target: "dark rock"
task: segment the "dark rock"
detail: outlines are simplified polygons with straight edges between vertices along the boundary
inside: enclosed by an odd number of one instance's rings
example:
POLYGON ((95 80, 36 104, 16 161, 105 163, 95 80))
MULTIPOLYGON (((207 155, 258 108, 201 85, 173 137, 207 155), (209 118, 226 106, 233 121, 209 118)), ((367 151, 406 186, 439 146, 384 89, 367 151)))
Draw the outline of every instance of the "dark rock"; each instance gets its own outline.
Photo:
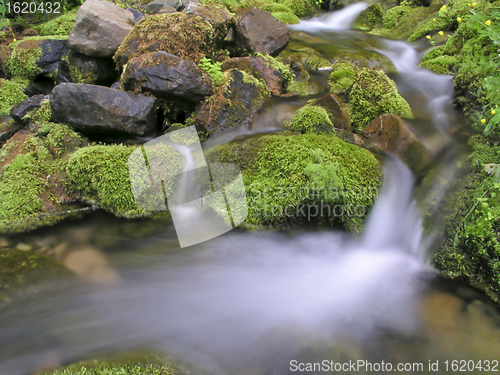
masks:
POLYGON ((257 80, 251 81, 245 78, 244 73, 234 69, 225 72, 225 82, 215 94, 205 100, 195 117, 188 120, 193 125, 205 129, 208 135, 217 134, 230 129, 235 129, 244 127, 248 128, 251 124, 253 115, 261 108, 268 93, 267 88, 257 80))
POLYGON ((18 131, 22 128, 22 125, 20 125, 13 120, 7 116, 4 117, 6 118, 0 119, 0 147, 2 147, 7 141, 9 139, 18 131))
POLYGON ((141 19, 145 17, 145 15, 141 12, 135 9, 126 7, 126 10, 132 13, 134 17, 135 23, 139 22, 141 19))
POLYGON ((202 5, 194 2, 190 2, 183 10, 183 12, 189 14, 195 14, 205 19, 212 24, 213 27, 216 28, 220 25, 230 20, 232 17, 229 13, 215 6, 211 5, 202 5))
POLYGON ((48 96, 40 95, 37 95, 30 97, 22 103, 17 104, 11 108, 10 115, 18 124, 23 125, 27 125, 28 121, 22 119, 28 114, 28 113, 40 108, 42 100, 50 98, 48 96))
POLYGON ((245 71, 264 80, 272 94, 278 96, 282 94, 282 78, 281 73, 271 67, 264 58, 251 56, 252 57, 238 57, 230 59, 224 62, 221 67, 221 70, 224 71, 235 68, 241 71, 245 71))
POLYGON ((146 5, 145 9, 147 13, 152 14, 156 14, 161 12, 162 8, 171 8, 175 12, 177 7, 180 5, 179 0, 154 0, 147 5, 146 5))
POLYGON ((236 28, 237 38, 244 48, 251 52, 266 53, 272 55, 277 55, 287 47, 290 37, 290 33, 287 26, 276 18, 270 13, 255 7, 240 10, 236 14, 234 19, 236 28))
POLYGON ((393 114, 384 114, 379 116, 368 124, 364 131, 364 135, 372 142, 382 150, 397 156, 403 160, 414 172, 419 171, 426 167, 431 161, 430 152, 425 147, 408 128, 400 117, 393 114))
POLYGON ((50 94, 55 85, 54 86, 54 81, 52 79, 43 77, 39 77, 28 85, 25 90, 25 94, 29 97, 36 95, 43 94, 41 95, 46 95, 50 94))
POLYGON ((156 129, 157 124, 156 117, 156 100, 148 96, 138 95, 100 86, 86 84, 62 83, 53 89, 50 99, 52 114, 54 122, 67 123, 89 135, 117 136, 142 136, 152 134, 156 129))
POLYGON ((88 56, 103 57, 111 57, 131 30, 135 21, 133 14, 108 1, 94 0, 88 0, 79 8, 75 23, 68 40, 70 47, 78 52, 88 56))
MULTIPOLYGON (((67 40, 52 39, 47 39, 43 40, 26 40, 21 42, 16 48, 22 57, 23 52, 19 50, 26 50, 27 53, 30 50, 40 50, 41 54, 36 64, 37 69, 33 73, 34 77, 44 76, 54 78, 62 59, 66 57, 69 51, 69 48, 67 40)), ((20 60, 17 64, 23 64, 20 60)))
POLYGON ((121 82, 119 81, 115 82, 110 86, 110 88, 115 89, 116 89, 120 90, 121 88, 121 82))
POLYGON ((137 93, 144 92, 150 92, 154 95, 166 98, 172 97, 179 97, 194 101, 198 101, 211 94, 212 90, 211 78, 205 71, 192 62, 170 54, 160 51, 144 54, 131 59, 126 66, 125 70, 122 75, 121 81, 125 90, 130 90, 137 93))
POLYGON ((68 82, 107 85, 115 80, 118 75, 114 67, 112 59, 108 58, 92 57, 81 54, 71 49, 66 60, 61 62, 56 81, 58 83, 68 82))
POLYGON ((366 143, 365 142, 361 137, 356 134, 352 133, 348 131, 342 131, 337 133, 337 136, 344 141, 348 143, 354 144, 358 146, 362 146, 366 143))
POLYGON ((332 121, 335 129, 344 130, 350 132, 352 131, 350 125, 348 112, 344 105, 342 101, 337 95, 333 94, 328 94, 316 100, 313 103, 313 105, 324 107, 329 113, 332 117, 332 121))

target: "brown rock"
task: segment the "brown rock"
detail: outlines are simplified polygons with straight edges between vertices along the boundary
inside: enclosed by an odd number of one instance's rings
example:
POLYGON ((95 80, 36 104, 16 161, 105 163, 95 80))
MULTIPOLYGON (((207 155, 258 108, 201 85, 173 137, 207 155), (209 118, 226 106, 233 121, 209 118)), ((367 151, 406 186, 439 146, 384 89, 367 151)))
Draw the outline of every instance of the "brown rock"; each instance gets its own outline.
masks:
POLYGON ((368 124, 364 131, 365 136, 382 150, 395 155, 402 159, 413 171, 419 171, 426 167, 430 161, 430 152, 425 147, 408 128, 400 117, 392 114, 384 114, 379 116, 368 124))
MULTIPOLYGON (((350 125, 348 112, 345 107, 341 99, 337 95, 333 94, 328 94, 314 101, 313 105, 320 106, 324 108, 333 116, 333 120, 334 128, 351 132, 351 127, 350 125)), ((361 139, 360 140, 364 143, 361 139)))
POLYGON ((282 94, 282 80, 281 73, 270 67, 268 63, 261 57, 249 56, 251 57, 238 57, 230 59, 224 62, 221 67, 221 70, 224 71, 235 68, 239 70, 245 71, 264 80, 272 94, 278 96, 282 94))
POLYGON ((237 38, 244 48, 251 52, 266 53, 272 55, 276 55, 285 49, 288 44, 290 37, 290 33, 287 26, 276 18, 270 13, 255 7, 239 10, 235 16, 235 22, 237 38))

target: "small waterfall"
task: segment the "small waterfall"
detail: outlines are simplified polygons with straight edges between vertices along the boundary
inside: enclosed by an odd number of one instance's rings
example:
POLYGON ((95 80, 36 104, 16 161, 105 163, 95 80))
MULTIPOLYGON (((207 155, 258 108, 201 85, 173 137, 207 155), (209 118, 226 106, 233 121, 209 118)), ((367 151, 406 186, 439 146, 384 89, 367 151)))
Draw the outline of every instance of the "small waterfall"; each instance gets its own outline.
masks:
MULTIPOLYGON (((386 165, 382 192, 370 217, 366 232, 360 237, 352 237, 340 232, 301 233, 291 237, 274 233, 250 233, 228 234, 175 254, 158 254, 152 263, 148 253, 149 267, 138 267, 141 248, 148 249, 152 242, 138 244, 129 266, 121 269, 122 284, 109 289, 96 289, 89 287, 68 288, 60 283, 47 286, 47 290, 37 299, 0 313, 0 374, 5 375, 24 375, 31 371, 49 355, 58 355, 65 363, 107 353, 136 349, 151 349, 165 351, 191 366, 193 374, 246 374, 250 373, 273 374, 289 374, 289 364, 308 348, 327 348, 351 340, 362 348, 373 348, 384 331, 394 334, 411 334, 418 326, 418 308, 422 274, 427 272, 420 243, 421 228, 416 210, 411 198, 413 185, 411 173, 400 161, 390 159, 386 165)), ((164 240, 160 238, 149 239, 157 244, 164 240)))
POLYGON ((345 30, 350 28, 352 24, 360 13, 370 5, 365 2, 360 2, 349 5, 341 10, 329 13, 325 15, 308 20, 303 20, 297 25, 288 26, 293 30, 299 30, 309 32, 314 32, 324 30, 345 30))

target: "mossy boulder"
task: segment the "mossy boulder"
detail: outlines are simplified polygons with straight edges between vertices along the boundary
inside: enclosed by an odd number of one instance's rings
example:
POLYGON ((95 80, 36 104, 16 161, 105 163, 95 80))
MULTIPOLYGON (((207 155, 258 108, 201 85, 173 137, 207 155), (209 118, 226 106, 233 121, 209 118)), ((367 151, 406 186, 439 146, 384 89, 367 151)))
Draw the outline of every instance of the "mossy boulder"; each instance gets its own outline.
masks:
POLYGON ((499 179, 500 149, 496 142, 487 141, 477 136, 470 139, 473 151, 468 162, 469 167, 463 172, 456 189, 453 194, 448 194, 442 211, 447 212, 445 234, 443 243, 433 257, 434 266, 446 276, 461 279, 483 290, 496 302, 500 301, 500 238, 498 229, 500 225, 500 183, 499 179))
POLYGON ((356 81, 361 70, 351 63, 347 61, 340 61, 333 64, 331 73, 328 79, 328 83, 329 91, 334 94, 346 94, 354 84, 356 81))
POLYGON ((455 56, 443 55, 444 56, 439 56, 432 59, 426 59, 426 61, 421 61, 420 66, 428 69, 436 73, 441 74, 452 74, 455 72, 455 68, 458 62, 459 62, 459 58, 455 56))
POLYGON ((116 52, 114 56, 114 60, 120 69, 132 58, 148 52, 164 51, 168 53, 194 62, 198 64, 203 57, 209 58, 213 60, 217 45, 217 36, 216 31, 210 23, 206 19, 195 14, 189 14, 177 12, 169 14, 159 14, 146 17, 139 21, 125 39, 116 52))
POLYGON ((351 121, 354 129, 361 132, 371 120, 381 114, 390 113, 406 118, 413 118, 413 114, 409 105, 400 94, 395 83, 381 70, 363 68, 349 94, 350 114, 351 121))
POLYGON ((369 6, 359 14, 353 25, 353 28, 358 30, 367 31, 374 29, 376 27, 381 27, 382 25, 385 14, 385 12, 381 5, 377 3, 374 3, 369 6))
POLYGON ((397 73, 397 70, 391 60, 384 55, 373 51, 362 50, 354 53, 350 53, 341 51, 337 52, 333 57, 333 62, 336 63, 348 62, 360 69, 365 68, 374 68, 379 69, 383 71, 387 74, 397 73))
POLYGON ((285 125, 286 128, 294 132, 305 134, 306 133, 329 133, 333 132, 333 124, 326 109, 320 106, 311 105, 307 105, 298 109, 294 114, 290 122, 285 125))
POLYGON ((332 63, 323 55, 318 51, 312 47, 304 46, 292 43, 290 47, 291 47, 281 53, 280 56, 283 60, 289 58, 302 66, 306 70, 311 70, 315 71, 320 70, 330 70, 332 63))
POLYGON ((375 198, 376 190, 380 182, 380 164, 370 152, 341 140, 333 134, 313 134, 291 135, 285 133, 251 138, 223 145, 211 150, 207 156, 210 161, 234 163, 242 169, 249 209, 244 225, 251 228, 262 226, 285 227, 310 221, 340 224, 350 230, 359 231, 375 198))
POLYGON ((71 49, 67 56, 62 59, 57 72, 56 81, 57 83, 68 82, 103 85, 109 85, 117 80, 118 74, 115 68, 114 63, 111 58, 92 57, 81 54, 71 49))
POLYGON ((51 123, 38 123, 31 126, 32 130, 23 129, 10 138, 0 151, 0 199, 2 203, 0 210, 0 225, 1 231, 6 233, 21 232, 41 226, 55 223, 70 215, 70 211, 82 206, 78 203, 82 196, 66 192, 64 183, 65 175, 63 167, 69 155, 78 148, 86 145, 87 141, 64 125, 51 123))
POLYGON ((399 5, 387 10, 384 16, 383 21, 383 26, 388 29, 391 29, 397 26, 402 18, 412 12, 414 8, 410 6, 406 5, 399 5))
POLYGON ((0 102, 0 116, 4 116, 9 115, 12 107, 17 104, 22 102, 28 98, 24 91, 27 86, 29 82, 28 80, 16 78, 16 79, 7 80, 5 79, 0 79, 0 96, 2 99, 0 102))

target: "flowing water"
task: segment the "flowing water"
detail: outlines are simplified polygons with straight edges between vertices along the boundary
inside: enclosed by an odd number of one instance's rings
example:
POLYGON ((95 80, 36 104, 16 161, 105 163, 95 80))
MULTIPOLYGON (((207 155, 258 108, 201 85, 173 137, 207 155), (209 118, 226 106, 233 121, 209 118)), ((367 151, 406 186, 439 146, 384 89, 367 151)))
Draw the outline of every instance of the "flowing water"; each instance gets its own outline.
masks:
MULTIPOLYGON (((36 298, 0 312, 0 375, 28 375, 51 357, 62 363, 138 349, 165 352, 188 367, 193 374, 287 374, 294 371, 293 364, 327 360, 342 363, 357 361, 404 363, 422 363, 422 370, 404 370, 394 373, 431 373, 428 361, 440 361, 439 373, 446 373, 443 361, 456 359, 475 360, 493 359, 500 349, 499 313, 483 301, 482 295, 467 287, 437 279, 428 263, 428 248, 414 196, 414 177, 401 161, 389 158, 385 162, 382 189, 362 234, 357 236, 325 229, 287 234, 233 231, 212 240, 181 250, 172 227, 138 239, 124 234, 127 224, 105 215, 90 217, 86 223, 63 224, 50 234, 33 234, 36 241, 67 241, 69 249, 92 245, 106 250, 108 277, 106 286, 69 281, 46 285, 36 298)), ((401 42, 384 40, 346 29, 366 4, 357 4, 338 12, 293 27, 309 34, 294 34, 293 43, 312 45, 330 59, 339 51, 357 53, 375 51, 389 57, 400 72, 394 78, 416 114, 412 129, 435 155, 456 148, 446 133, 459 120, 451 106, 452 86, 451 77, 436 75, 417 67, 420 47, 401 42)), ((256 118, 253 129, 227 134, 211 141, 205 147, 229 141, 233 137, 274 131, 282 126, 283 119, 304 103, 305 99, 272 99, 256 118)), ((449 172, 454 168, 449 157, 436 157, 436 163, 449 172)), ((360 367, 359 373, 370 373, 366 367, 360 367)))

